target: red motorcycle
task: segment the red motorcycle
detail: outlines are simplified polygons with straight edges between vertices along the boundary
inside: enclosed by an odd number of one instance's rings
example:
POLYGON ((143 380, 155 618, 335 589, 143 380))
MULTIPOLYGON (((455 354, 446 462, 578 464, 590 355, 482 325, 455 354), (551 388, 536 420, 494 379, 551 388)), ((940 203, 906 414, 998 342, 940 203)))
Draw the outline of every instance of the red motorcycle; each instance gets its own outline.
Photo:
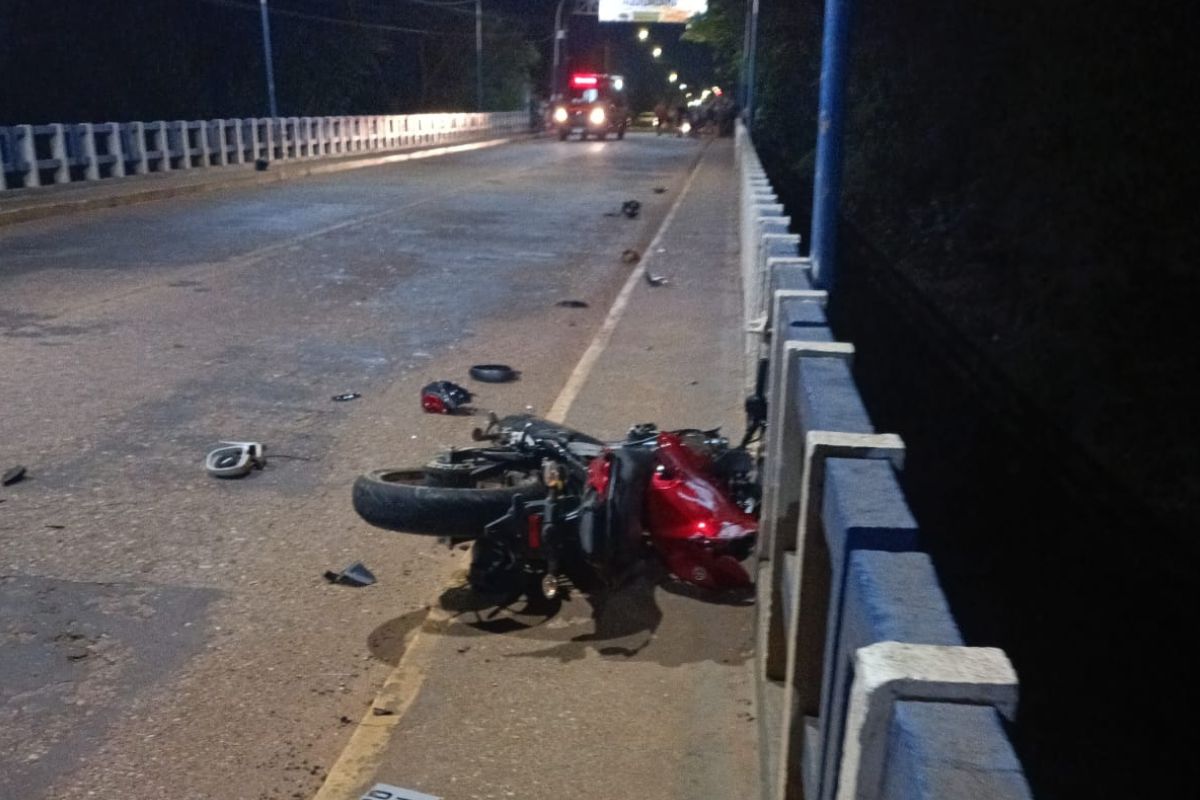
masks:
POLYGON ((447 450, 420 469, 377 470, 362 475, 353 486, 355 511, 371 525, 402 532, 474 540, 468 577, 473 589, 485 594, 514 594, 534 584, 546 598, 555 598, 566 576, 578 585, 595 576, 611 582, 649 551, 658 555, 677 578, 710 590, 746 586, 751 580, 740 562, 750 555, 757 529, 755 515, 759 493, 745 444, 733 448, 717 431, 682 430, 661 432, 653 425, 636 425, 621 442, 606 443, 569 428, 528 415, 493 417, 487 427, 474 433, 480 447, 447 450))

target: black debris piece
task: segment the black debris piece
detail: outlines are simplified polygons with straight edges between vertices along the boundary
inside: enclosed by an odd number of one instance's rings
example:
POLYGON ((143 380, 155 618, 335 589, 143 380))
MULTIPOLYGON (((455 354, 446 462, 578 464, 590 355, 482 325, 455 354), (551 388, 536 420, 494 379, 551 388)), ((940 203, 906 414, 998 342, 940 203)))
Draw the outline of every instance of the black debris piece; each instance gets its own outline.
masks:
POLYGON ((584 301, 571 299, 569 300, 562 300, 557 302, 556 305, 560 307, 575 308, 586 308, 590 305, 584 301))
POLYGON ((621 257, 622 262, 631 264, 640 261, 641 256, 637 250, 631 249, 627 249, 622 252, 621 257))
POLYGON ((396 712, 391 709, 384 708, 378 707, 372 707, 372 714, 375 716, 390 716, 395 714, 396 712))
POLYGON ((670 282, 666 277, 653 275, 647 271, 645 274, 645 280, 649 285, 657 287, 666 285, 670 282))
POLYGON ((474 397, 473 393, 461 386, 452 382, 443 380, 430 383, 421 389, 421 405, 424 411, 428 413, 453 414, 461 410, 474 397))
POLYGON ((0 479, 0 485, 8 486, 23 480, 26 474, 26 467, 23 465, 17 465, 4 472, 0 479))
POLYGON ((640 211, 640 202, 636 200, 627 200, 622 204, 621 211, 622 214, 631 219, 636 218, 640 211))
POLYGON ((270 162, 267 158, 258 158, 255 162, 255 167, 256 171, 265 171, 269 168, 270 162))
POLYGON ((356 562, 339 572, 328 570, 324 573, 325 579, 331 583, 357 587, 369 586, 377 582, 374 574, 361 562, 356 562))
POLYGON ((336 395, 331 398, 332 401, 344 402, 356 399, 361 397, 361 394, 357 392, 348 392, 342 394, 336 395))
POLYGON ((657 194, 663 194, 668 190, 664 187, 654 187, 653 192, 657 194))

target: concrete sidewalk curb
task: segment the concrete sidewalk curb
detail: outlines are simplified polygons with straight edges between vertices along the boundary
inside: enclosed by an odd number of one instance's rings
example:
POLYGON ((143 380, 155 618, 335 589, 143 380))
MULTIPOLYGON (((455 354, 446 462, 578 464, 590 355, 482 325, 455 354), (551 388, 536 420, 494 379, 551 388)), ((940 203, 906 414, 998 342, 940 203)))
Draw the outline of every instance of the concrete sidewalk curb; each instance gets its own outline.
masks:
MULTIPOLYGON (((281 181, 383 165, 479 149, 534 138, 537 134, 525 134, 494 139, 480 139, 456 144, 412 149, 382 155, 333 161, 288 162, 264 172, 253 171, 253 167, 226 175, 208 175, 209 179, 166 186, 129 186, 130 191, 86 197, 41 199, 31 195, 31 204, 9 208, 0 207, 0 227, 87 211, 125 206, 227 189, 262 186, 281 181)), ((70 187, 76 190, 89 187, 70 187)))

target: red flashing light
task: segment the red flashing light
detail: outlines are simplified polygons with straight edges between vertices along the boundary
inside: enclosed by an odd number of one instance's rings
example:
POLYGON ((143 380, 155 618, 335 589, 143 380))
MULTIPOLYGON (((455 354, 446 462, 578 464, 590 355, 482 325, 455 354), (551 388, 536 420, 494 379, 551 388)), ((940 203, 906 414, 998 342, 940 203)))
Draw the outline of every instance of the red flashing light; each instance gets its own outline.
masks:
POLYGON ((589 87, 597 87, 599 80, 598 76, 593 74, 576 74, 571 76, 571 85, 576 88, 589 87))

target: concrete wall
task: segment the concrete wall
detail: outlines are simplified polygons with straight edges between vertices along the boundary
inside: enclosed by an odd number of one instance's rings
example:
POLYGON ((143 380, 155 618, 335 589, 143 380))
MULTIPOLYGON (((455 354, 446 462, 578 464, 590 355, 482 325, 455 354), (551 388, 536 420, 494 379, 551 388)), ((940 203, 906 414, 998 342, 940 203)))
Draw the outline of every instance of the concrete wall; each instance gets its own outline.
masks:
POLYGON ((897 478, 904 465, 904 445, 898 436, 875 430, 851 374, 854 345, 836 340, 825 316, 826 293, 812 289, 809 261, 799 256, 799 237, 788 233, 789 223, 744 127, 737 134, 740 193, 741 271, 744 289, 746 383, 752 385, 762 359, 767 361, 768 428, 761 452, 764 492, 757 557, 757 675, 764 800, 948 800, 1029 800, 1029 789, 1003 726, 1016 714, 1018 680, 1005 653, 994 648, 965 647, 897 478))
POLYGON ((0 127, 0 190, 109 179, 151 173, 253 163, 259 159, 276 160, 321 158, 430 146, 529 130, 531 120, 527 111, 492 113, 457 113, 339 117, 311 117, 30 125, 0 127))

